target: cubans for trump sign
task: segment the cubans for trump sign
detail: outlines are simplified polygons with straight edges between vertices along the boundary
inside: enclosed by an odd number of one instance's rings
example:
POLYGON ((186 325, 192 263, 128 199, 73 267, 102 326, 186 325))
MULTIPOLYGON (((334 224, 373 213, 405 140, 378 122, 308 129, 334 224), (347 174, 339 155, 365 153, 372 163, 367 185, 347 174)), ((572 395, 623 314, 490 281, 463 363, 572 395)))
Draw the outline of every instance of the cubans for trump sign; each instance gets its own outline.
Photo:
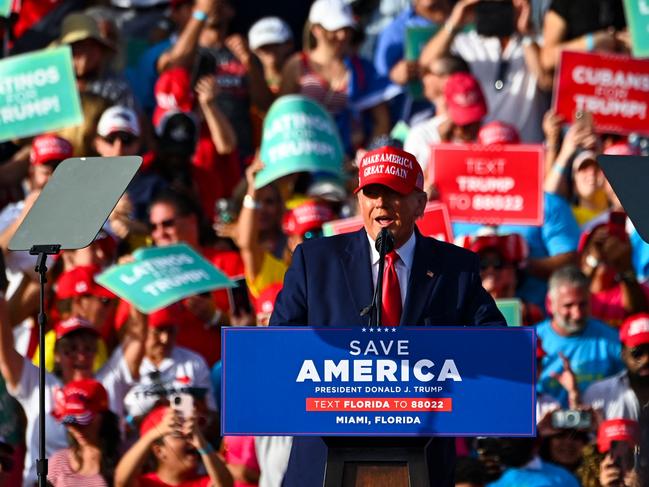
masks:
POLYGON ((649 134, 649 60, 635 59, 629 56, 563 51, 554 86, 554 109, 569 122, 573 122, 576 112, 586 112, 592 114, 596 131, 624 134, 636 133, 649 134))
POLYGON ((459 144, 441 144, 432 147, 432 156, 430 166, 430 179, 436 186, 439 191, 441 201, 446 204, 451 221, 456 221, 491 224, 506 224, 539 225, 543 220, 543 148, 539 145, 518 145, 486 146, 459 144))
POLYGON ((234 287, 234 283, 213 265, 185 244, 170 246, 139 249, 133 254, 135 261, 111 267, 95 278, 97 282, 130 303, 144 313, 150 313, 192 295, 223 288, 234 287))
POLYGON ((295 327, 239 328, 222 328, 222 434, 227 435, 254 435, 455 436, 535 436, 535 413, 535 330, 531 328, 442 327, 320 328, 295 327))
POLYGON ((42 133, 80 124, 83 119, 75 78, 72 67, 70 48, 66 46, 53 49, 48 49, 27 54, 10 57, 0 61, 0 141, 8 140, 42 133))
MULTIPOLYGON (((426 207, 423 216, 417 221, 417 225, 421 233, 425 236, 429 236, 445 242, 452 242, 453 238, 452 229, 447 209, 444 204, 437 202, 429 202, 426 207)), ((336 220, 323 224, 323 232, 325 236, 329 236, 352 232, 356 231, 363 227, 363 221, 361 216, 347 218, 336 220)))

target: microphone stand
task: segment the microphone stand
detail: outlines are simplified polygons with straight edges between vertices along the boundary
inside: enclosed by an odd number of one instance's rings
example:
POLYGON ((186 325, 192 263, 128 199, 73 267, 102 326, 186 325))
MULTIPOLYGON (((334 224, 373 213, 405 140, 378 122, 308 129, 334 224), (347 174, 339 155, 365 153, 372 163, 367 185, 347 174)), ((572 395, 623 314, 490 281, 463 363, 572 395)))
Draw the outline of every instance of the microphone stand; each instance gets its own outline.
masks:
POLYGON ((377 282, 375 287, 372 301, 370 305, 362 309, 360 315, 363 316, 369 314, 369 327, 378 327, 382 326, 382 287, 386 254, 392 251, 394 247, 394 240, 392 235, 386 228, 382 228, 375 242, 375 247, 379 254, 377 282))

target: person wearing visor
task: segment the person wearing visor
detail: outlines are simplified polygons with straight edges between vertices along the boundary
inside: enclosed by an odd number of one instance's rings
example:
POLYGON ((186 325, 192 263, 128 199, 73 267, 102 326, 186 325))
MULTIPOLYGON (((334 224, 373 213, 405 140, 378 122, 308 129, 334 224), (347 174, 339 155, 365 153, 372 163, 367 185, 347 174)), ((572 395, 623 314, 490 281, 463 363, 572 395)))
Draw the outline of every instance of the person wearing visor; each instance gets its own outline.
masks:
MULTIPOLYGON (((359 161, 359 184, 356 193, 364 228, 354 232, 321 239, 307 240, 296 247, 270 321, 270 326, 285 325, 328 326, 344 324, 348 326, 367 326, 369 318, 360 315, 360 310, 371 303, 374 286, 381 285, 383 289, 383 325, 417 325, 432 326, 453 323, 459 325, 505 325, 505 321, 491 297, 481 285, 478 256, 464 249, 421 235, 415 221, 423 215, 427 200, 423 187, 423 174, 419 163, 412 154, 393 147, 384 146, 366 153, 359 161), (375 247, 376 239, 384 228, 394 239, 394 250, 387 254, 383 283, 377 283, 379 254, 375 247)), ((322 485, 327 449, 320 437, 295 437, 284 482, 284 486, 322 485)), ((433 438, 428 446, 427 462, 432 486, 453 486, 455 456, 454 440, 450 438, 433 438)))
POLYGON ((96 487, 112 485, 114 473, 119 457, 118 451, 120 434, 118 424, 118 417, 108 409, 108 395, 101 383, 93 379, 83 379, 70 382, 61 388, 55 390, 53 395, 54 405, 52 416, 64 426, 68 434, 69 447, 56 451, 49 460, 48 471, 48 479, 53 487, 65 487, 73 485, 79 485, 96 487))

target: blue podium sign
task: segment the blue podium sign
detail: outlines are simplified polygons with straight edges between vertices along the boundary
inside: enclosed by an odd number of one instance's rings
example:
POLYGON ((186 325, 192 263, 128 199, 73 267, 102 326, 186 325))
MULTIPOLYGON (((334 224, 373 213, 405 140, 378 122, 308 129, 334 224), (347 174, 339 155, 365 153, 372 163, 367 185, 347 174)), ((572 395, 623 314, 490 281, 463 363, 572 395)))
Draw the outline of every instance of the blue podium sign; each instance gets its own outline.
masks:
POLYGON ((536 436, 536 398, 535 393, 536 337, 534 328, 442 327, 357 328, 303 327, 222 328, 222 435, 358 436, 536 436))

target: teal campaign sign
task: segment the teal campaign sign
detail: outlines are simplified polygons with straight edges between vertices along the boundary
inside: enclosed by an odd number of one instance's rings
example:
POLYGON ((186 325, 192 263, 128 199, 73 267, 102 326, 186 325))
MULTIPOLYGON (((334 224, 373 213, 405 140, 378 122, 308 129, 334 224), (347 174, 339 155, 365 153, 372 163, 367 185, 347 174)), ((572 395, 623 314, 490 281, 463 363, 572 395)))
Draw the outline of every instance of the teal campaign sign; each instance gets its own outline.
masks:
POLYGON ((649 57, 649 0, 625 0, 624 5, 627 23, 630 31, 632 44, 632 52, 635 57, 649 57))
POLYGON ((300 95, 288 95, 280 98, 274 102, 264 120, 261 148, 261 159, 266 167, 256 175, 255 186, 259 188, 287 175, 299 172, 319 172, 338 176, 342 173, 343 149, 337 127, 329 113, 315 101, 300 95))
POLYGON ((522 303, 520 299, 516 298, 511 299, 496 299, 496 304, 498 308, 501 312, 505 318, 506 322, 508 326, 522 326, 522 303))
POLYGON ((133 254, 134 262, 113 266, 95 278, 97 282, 130 303, 144 313, 149 313, 192 295, 223 288, 234 287, 235 283, 186 244, 139 249, 133 254))
MULTIPOLYGON (((409 61, 418 61, 420 55, 425 45, 439 30, 439 26, 435 25, 422 27, 422 26, 414 27, 416 26, 407 27, 406 31, 405 46, 405 59, 409 61)), ((415 99, 419 99, 423 98, 423 88, 420 80, 413 80, 408 85, 409 92, 415 99)))
POLYGON ((12 0, 0 0, 0 17, 9 17, 9 16, 11 9, 12 4, 12 0))
POLYGON ((11 57, 0 61, 0 142, 8 140, 56 130, 66 127, 80 124, 83 118, 71 60, 71 49, 65 46, 54 49, 48 49, 11 57))

